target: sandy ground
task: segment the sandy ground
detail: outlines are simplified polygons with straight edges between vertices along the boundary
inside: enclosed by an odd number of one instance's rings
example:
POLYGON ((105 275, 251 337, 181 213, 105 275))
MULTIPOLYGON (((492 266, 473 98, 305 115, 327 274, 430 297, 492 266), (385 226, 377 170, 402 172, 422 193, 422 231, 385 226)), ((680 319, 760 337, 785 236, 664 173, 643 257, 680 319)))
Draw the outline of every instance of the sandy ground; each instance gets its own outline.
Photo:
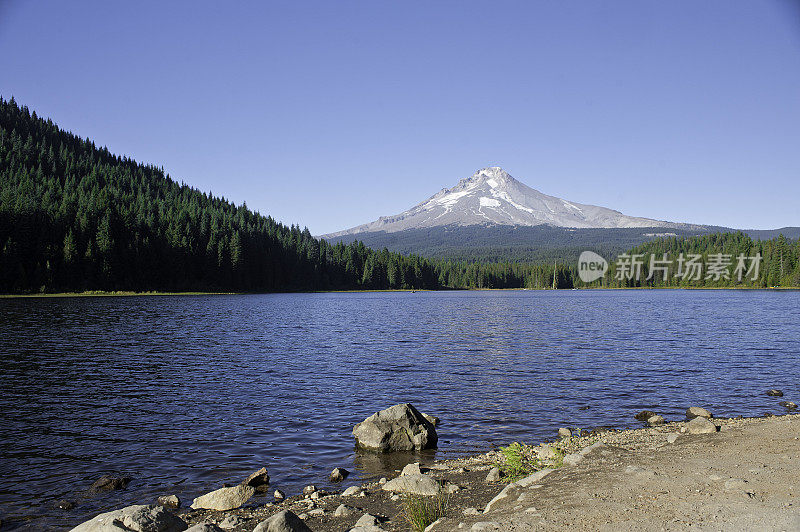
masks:
POLYGON ((721 429, 717 434, 681 435, 679 423, 656 429, 647 429, 628 435, 609 435, 607 443, 595 449, 579 464, 561 468, 527 488, 514 489, 488 513, 470 518, 446 518, 433 530, 733 530, 800 530, 800 415, 760 419, 736 420, 715 420, 721 429), (668 433, 679 434, 674 443, 667 442, 668 433))

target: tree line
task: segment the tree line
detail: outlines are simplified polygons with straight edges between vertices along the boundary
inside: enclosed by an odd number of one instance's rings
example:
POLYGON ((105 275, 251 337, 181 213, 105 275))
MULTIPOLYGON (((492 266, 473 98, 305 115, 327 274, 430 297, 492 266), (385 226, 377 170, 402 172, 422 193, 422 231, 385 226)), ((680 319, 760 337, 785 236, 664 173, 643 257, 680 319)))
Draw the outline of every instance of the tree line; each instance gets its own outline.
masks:
MULTIPOLYGON (((287 226, 257 212, 173 180, 163 169, 110 153, 108 149, 66 131, 14 101, 0 98, 0 293, 20 293, 97 290, 166 291, 284 291, 350 289, 572 288, 580 285, 576 265, 565 261, 528 263, 504 261, 444 260, 371 249, 360 242, 331 244, 294 225, 287 226)), ((797 244, 776 239, 774 244, 760 242, 770 271, 780 272, 763 278, 765 284, 797 283, 797 244), (777 254, 783 252, 781 266, 776 266, 777 254)), ((636 249, 647 250, 653 242, 636 249)))

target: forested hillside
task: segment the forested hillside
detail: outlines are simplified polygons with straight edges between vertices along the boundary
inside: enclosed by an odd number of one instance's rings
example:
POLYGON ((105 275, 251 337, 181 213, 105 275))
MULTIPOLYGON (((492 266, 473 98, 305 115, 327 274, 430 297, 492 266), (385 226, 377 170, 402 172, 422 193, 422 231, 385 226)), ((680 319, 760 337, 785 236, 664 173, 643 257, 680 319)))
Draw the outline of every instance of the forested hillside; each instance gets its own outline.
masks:
POLYGON ((162 169, 109 153, 106 149, 66 132, 14 102, 0 99, 0 292, 84 290, 302 290, 369 287, 439 287, 434 265, 417 257, 374 252, 359 244, 332 246, 311 237, 309 231, 282 225, 272 219, 172 180, 162 169))
MULTIPOLYGON (((360 242, 330 244, 312 237, 308 230, 282 225, 275 220, 173 180, 162 169, 113 154, 93 142, 64 131, 12 100, 0 100, 0 293, 18 293, 95 290, 226 291, 280 291, 336 289, 439 288, 567 288, 582 285, 577 276, 577 254, 555 258, 548 250, 537 263, 520 262, 520 256, 494 256, 492 262, 464 256, 462 260, 443 260, 370 249, 360 242)), ((764 258, 762 276, 745 286, 800 286, 799 244, 782 238, 756 242, 740 234, 683 239, 662 239, 642 245, 634 252, 645 254, 677 250, 709 252, 758 249, 764 258)), ((615 281, 613 264, 603 286, 641 286, 630 280, 615 281)), ((599 244, 589 247, 613 260, 608 249, 599 244)))
POLYGON ((800 287, 800 240, 790 240, 782 235, 770 240, 754 240, 741 232, 731 233, 720 233, 688 238, 664 238, 638 246, 627 253, 630 259, 624 258, 622 263, 615 261, 606 276, 605 285, 615 287, 800 287), (634 255, 641 261, 641 274, 638 282, 633 274, 629 277, 634 255), (651 276, 651 265, 655 267, 651 276))

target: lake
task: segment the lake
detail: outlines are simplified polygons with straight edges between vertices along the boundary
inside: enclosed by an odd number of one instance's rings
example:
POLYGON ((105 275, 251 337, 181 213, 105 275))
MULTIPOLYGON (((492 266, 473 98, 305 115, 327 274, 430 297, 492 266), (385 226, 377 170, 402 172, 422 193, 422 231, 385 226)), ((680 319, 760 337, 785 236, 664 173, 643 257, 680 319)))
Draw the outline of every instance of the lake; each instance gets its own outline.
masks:
POLYGON ((770 387, 784 390, 785 400, 800 401, 800 291, 583 290, 579 291, 489 291, 53 298, 0 300, 0 355, 2 362, 0 496, 0 515, 8 529, 68 528, 100 512, 127 505, 152 502, 158 495, 175 493, 188 505, 194 496, 240 480, 265 465, 275 487, 294 495, 308 483, 328 487, 327 474, 336 466, 354 471, 344 486, 385 475, 411 458, 384 459, 354 452, 352 426, 377 410, 405 401, 441 419, 439 451, 423 456, 424 461, 483 451, 516 440, 532 442, 553 438, 558 427, 641 426, 632 415, 646 408, 677 421, 689 405, 704 406, 720 417, 784 412, 777 398, 764 395, 770 387), (91 496, 83 492, 101 475, 115 471, 134 477, 126 490, 91 496), (59 498, 78 504, 69 512, 53 506, 59 498))

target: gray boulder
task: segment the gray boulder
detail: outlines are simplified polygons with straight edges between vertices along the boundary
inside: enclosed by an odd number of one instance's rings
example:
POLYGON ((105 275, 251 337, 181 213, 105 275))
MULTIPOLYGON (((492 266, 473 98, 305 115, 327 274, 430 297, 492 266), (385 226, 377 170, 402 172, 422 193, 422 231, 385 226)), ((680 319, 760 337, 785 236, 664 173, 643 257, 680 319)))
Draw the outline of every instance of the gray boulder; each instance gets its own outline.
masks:
POLYGON ((252 532, 311 532, 310 528, 295 514, 288 510, 284 510, 259 523, 252 532))
POLYGON ((428 476, 422 475, 404 475, 387 482, 382 486, 382 490, 401 493, 424 496, 434 496, 438 494, 441 488, 438 482, 428 476))
POLYGON ((655 415, 648 418, 647 423, 651 426, 655 426, 662 425, 666 422, 665 421, 663 417, 659 415, 655 415))
POLYGON ((686 426, 687 432, 690 434, 699 434, 716 433, 717 429, 716 425, 704 417, 700 417, 698 416, 691 420, 686 426))
POLYGON ((563 427, 558 429, 558 437, 561 438, 570 438, 571 436, 571 430, 565 427, 563 427))
POLYGON ((163 507, 154 505, 135 505, 101 514, 73 528, 71 532, 181 532, 187 529, 186 523, 163 507))
POLYGON ((438 440, 435 428, 413 405, 405 403, 396 405, 376 413, 354 427, 353 432, 358 447, 367 450, 380 452, 409 451, 427 449, 436 447, 438 440))
POLYGON ((655 412, 647 410, 643 410, 635 415, 634 418, 640 421, 646 421, 651 417, 655 416, 656 414, 655 412))
POLYGON ((699 417, 708 419, 714 416, 709 411, 703 408, 694 406, 690 407, 686 410, 686 415, 687 419, 693 419, 699 417))
POLYGON ((205 509, 222 511, 234 509, 240 507, 252 497, 255 492, 255 488, 243 484, 232 487, 224 487, 206 494, 199 497, 195 498, 191 506, 192 509, 205 509))

